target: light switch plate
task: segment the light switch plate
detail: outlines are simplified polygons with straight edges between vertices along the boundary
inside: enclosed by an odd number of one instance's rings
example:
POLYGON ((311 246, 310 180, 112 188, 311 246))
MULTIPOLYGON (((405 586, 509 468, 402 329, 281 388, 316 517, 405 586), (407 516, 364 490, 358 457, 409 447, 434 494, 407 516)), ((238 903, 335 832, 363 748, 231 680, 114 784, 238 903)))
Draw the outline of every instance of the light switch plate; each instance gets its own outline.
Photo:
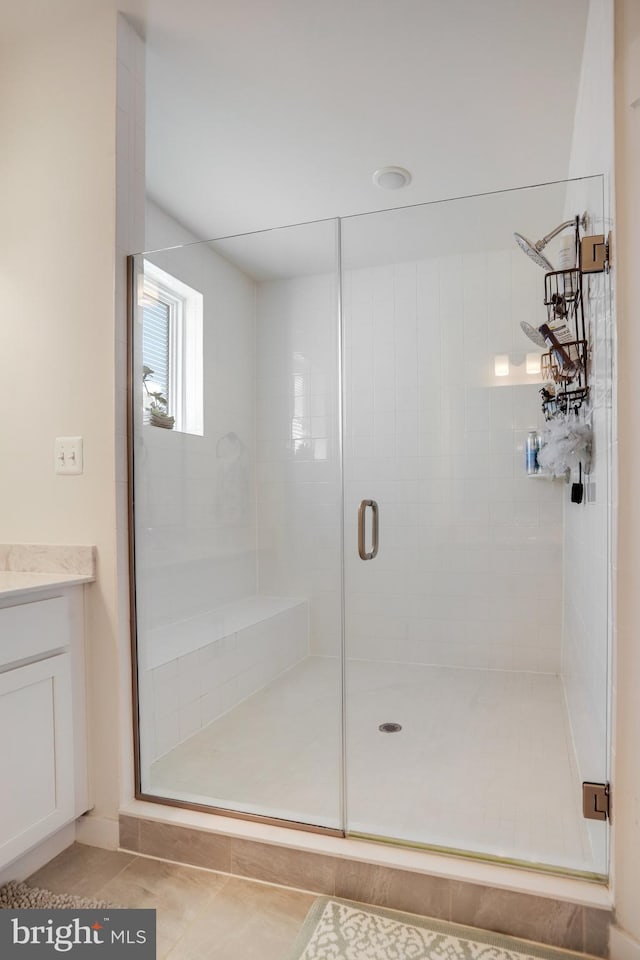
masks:
POLYGON ((82 437, 57 437, 55 443, 55 473, 63 475, 77 475, 83 473, 83 441, 82 437))

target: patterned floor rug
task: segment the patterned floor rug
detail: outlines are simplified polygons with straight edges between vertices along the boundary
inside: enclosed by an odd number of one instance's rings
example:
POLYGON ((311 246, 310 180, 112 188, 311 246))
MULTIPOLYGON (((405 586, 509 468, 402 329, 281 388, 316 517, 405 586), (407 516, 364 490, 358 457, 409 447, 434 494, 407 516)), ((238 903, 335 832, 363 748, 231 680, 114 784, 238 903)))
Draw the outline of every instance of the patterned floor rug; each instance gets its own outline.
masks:
POLYGON ((324 897, 314 902, 288 960, 410 960, 492 960, 558 960, 575 958, 576 954, 533 944, 521 940, 455 924, 324 897))
POLYGON ((12 881, 0 888, 0 909, 83 909, 108 908, 115 906, 107 902, 87 899, 66 894, 58 894, 22 883, 12 881))

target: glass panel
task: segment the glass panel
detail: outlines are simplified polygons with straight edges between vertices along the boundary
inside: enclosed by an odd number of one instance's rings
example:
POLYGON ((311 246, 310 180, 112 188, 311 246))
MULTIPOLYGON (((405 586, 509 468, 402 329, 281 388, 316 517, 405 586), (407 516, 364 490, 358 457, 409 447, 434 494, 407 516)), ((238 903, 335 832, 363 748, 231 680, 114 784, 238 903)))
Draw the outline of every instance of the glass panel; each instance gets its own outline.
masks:
POLYGON ((333 828, 341 828, 341 558, 342 554, 336 224, 329 221, 155 252, 136 258, 138 302, 134 324, 135 540, 141 787, 145 794, 333 828), (186 380, 185 403, 200 390, 203 413, 200 435, 178 431, 173 424, 143 422, 143 331, 146 320, 144 270, 159 272, 186 288, 183 324, 188 333, 191 295, 200 294, 203 333, 200 364, 187 335, 168 356, 177 366, 168 376, 186 380))
MULTIPOLYGON (((589 352, 583 353, 590 381, 590 399, 569 422, 556 415, 546 423, 541 408, 540 346, 525 334, 522 325, 540 342, 538 328, 547 322, 560 333, 565 310, 575 336, 575 287, 569 275, 549 309, 545 305, 545 271, 514 244, 514 230, 538 240, 564 221, 588 211, 590 233, 602 233, 603 188, 600 177, 350 218, 342 222, 344 343, 345 601, 347 721, 347 831, 604 875, 607 869, 606 825, 582 819, 581 780, 607 780, 609 423, 611 317, 604 275, 582 280, 589 352), (571 461, 571 484, 536 471, 538 438, 532 436, 528 476, 525 457, 528 434, 535 430, 549 451, 571 431, 585 438, 591 426, 595 437, 590 475, 585 452, 571 461), (366 500, 379 506, 379 551, 373 559, 360 559, 357 517, 364 512, 364 555, 373 552, 373 512, 366 500), (571 500, 572 484, 583 482, 582 504, 571 500)), ((544 248, 553 266, 575 262, 574 228, 570 225, 544 248)), ((576 369, 555 387, 584 385, 584 372, 576 369)))

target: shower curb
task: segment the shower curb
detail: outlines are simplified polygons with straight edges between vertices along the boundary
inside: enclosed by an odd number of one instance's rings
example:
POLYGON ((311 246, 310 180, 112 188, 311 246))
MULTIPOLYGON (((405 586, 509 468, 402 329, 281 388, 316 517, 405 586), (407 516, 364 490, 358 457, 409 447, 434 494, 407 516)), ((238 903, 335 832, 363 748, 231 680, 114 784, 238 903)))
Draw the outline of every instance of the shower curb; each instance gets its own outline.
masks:
POLYGON ((608 957, 609 931, 614 916, 610 910, 464 881, 314 852, 121 814, 119 821, 121 850, 247 878, 482 928, 600 957, 608 957))

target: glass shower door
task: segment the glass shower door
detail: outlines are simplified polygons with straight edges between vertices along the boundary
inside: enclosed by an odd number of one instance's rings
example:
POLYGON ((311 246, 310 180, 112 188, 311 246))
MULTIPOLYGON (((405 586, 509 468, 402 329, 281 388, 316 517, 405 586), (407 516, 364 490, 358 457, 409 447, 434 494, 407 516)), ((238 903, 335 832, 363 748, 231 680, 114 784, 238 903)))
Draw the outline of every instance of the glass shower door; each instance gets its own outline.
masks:
POLYGON ((138 796, 292 822, 333 830, 342 830, 341 527, 341 471, 339 438, 337 229, 334 220, 155 251, 135 258, 132 353, 134 472, 134 531, 139 743, 138 796))
MULTIPOLYGON (((544 271, 515 246, 514 230, 537 238, 586 209, 592 233, 602 232, 602 180, 592 179, 353 217, 342 221, 343 277, 347 832, 596 874, 607 873, 606 824, 582 819, 581 780, 607 780, 608 604, 607 560, 610 375, 608 344, 611 320, 601 276, 582 280, 590 350, 590 400, 576 417, 599 438, 589 477, 582 475, 584 502, 572 503, 565 480, 525 472, 525 445, 530 431, 543 435, 548 426, 541 409, 541 347, 527 336, 547 321, 544 271)), ((571 227, 544 251, 555 263, 574 234, 571 227)), ((571 481, 579 480, 576 461, 571 481)))

